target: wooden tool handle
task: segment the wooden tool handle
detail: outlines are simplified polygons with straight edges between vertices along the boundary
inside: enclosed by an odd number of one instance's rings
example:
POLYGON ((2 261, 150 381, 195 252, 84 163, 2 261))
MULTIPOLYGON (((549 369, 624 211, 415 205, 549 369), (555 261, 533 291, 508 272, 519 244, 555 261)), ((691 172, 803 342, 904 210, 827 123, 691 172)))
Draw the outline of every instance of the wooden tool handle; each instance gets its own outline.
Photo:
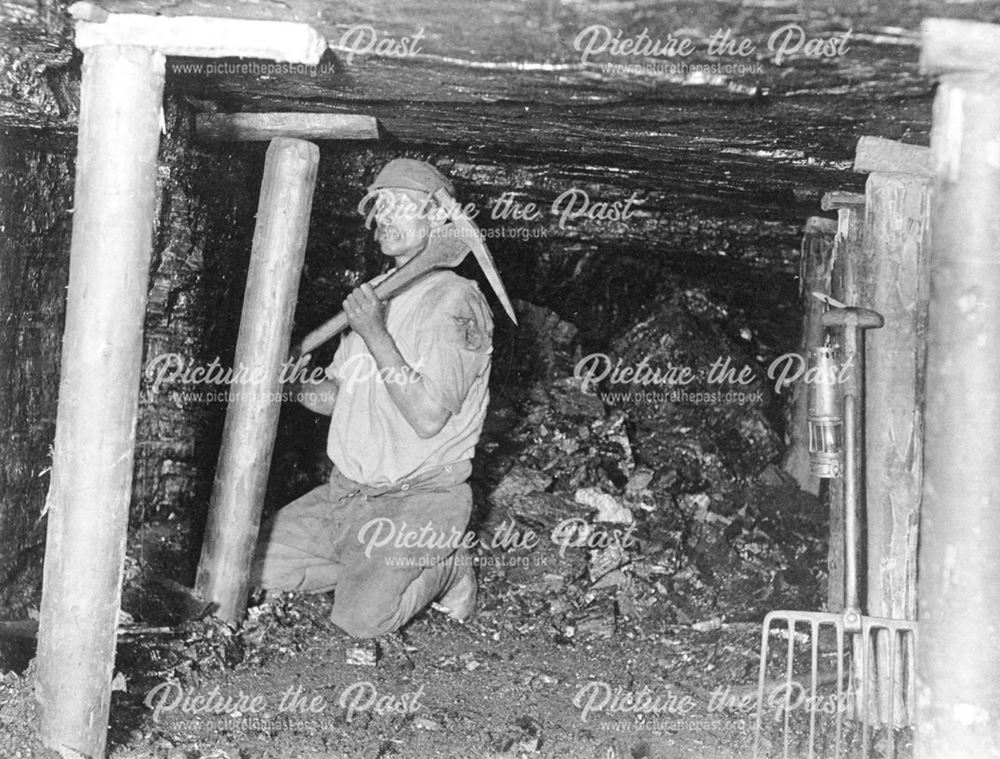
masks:
MULTIPOLYGON (((413 258, 402 267, 373 287, 374 291, 379 300, 387 300, 414 281, 433 269, 455 267, 469 252, 468 244, 460 237, 445 231, 440 231, 433 236, 426 250, 413 258)), ((311 332, 292 350, 290 359, 294 361, 330 340, 349 326, 348 318, 345 313, 341 312, 311 332)))
POLYGON ((296 360, 303 355, 309 353, 335 336, 346 329, 349 325, 346 313, 342 312, 311 332, 292 350, 290 359, 296 360))
MULTIPOLYGON (((293 353, 292 358, 296 359, 322 345, 349 327, 349 321, 346 313, 342 311, 308 334, 293 353)), ((405 282, 399 277, 407 267, 404 267, 373 287, 376 296, 381 300, 385 300, 392 296, 396 291, 414 278, 410 276, 405 282)))

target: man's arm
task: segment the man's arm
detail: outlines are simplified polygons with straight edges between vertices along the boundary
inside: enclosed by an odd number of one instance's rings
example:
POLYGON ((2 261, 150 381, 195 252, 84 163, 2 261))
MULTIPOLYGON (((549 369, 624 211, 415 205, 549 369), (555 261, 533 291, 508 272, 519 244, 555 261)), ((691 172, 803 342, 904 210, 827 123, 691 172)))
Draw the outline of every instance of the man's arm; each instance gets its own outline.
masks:
POLYGON ((294 399, 313 412, 328 416, 332 414, 338 390, 338 385, 336 381, 331 379, 325 379, 319 383, 311 383, 300 385, 294 399))
MULTIPOLYGON (((318 382, 301 380, 287 383, 285 390, 290 393, 293 399, 315 413, 330 416, 333 410, 339 388, 338 382, 330 377, 318 382)), ((304 363, 308 362, 308 354, 304 359, 304 363)))
POLYGON ((451 412, 433 398, 426 387, 423 376, 407 363, 385 326, 384 306, 375 294, 370 285, 364 284, 348 296, 343 305, 351 326, 363 339, 383 376, 387 376, 386 387, 393 401, 405 419, 421 438, 430 438, 439 433, 451 416, 451 412))

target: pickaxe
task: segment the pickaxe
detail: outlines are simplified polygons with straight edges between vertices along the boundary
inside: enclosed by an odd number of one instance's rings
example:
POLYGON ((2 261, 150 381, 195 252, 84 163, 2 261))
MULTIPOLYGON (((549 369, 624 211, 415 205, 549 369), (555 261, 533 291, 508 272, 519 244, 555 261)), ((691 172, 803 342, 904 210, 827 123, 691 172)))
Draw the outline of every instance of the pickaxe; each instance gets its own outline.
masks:
MULTIPOLYGON (((433 269, 457 267, 471 250, 480 266, 510 319, 517 325, 517 320, 505 288, 495 267, 492 257, 478 228, 461 210, 456 202, 445 189, 439 189, 432 195, 449 217, 448 223, 434 230, 425 249, 373 288, 380 300, 387 300, 433 269)), ((312 351, 349 327, 347 315, 342 312, 308 334, 293 352, 293 359, 312 351)))

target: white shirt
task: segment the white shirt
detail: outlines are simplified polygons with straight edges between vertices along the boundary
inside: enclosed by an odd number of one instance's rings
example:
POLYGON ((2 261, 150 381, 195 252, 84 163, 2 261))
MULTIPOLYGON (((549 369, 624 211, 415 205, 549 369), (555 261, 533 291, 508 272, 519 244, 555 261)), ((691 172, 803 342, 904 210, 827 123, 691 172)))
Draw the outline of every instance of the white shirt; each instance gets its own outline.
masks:
POLYGON ((475 283, 447 270, 440 270, 427 275, 387 302, 386 328, 409 366, 420 374, 431 397, 452 413, 440 432, 429 439, 421 439, 401 414, 385 383, 409 379, 380 371, 361 337, 352 331, 343 337, 327 374, 340 382, 328 436, 327 454, 345 477, 369 485, 391 484, 436 467, 472 458, 482 429, 489 398, 488 385, 492 347, 493 322, 489 307, 475 283))

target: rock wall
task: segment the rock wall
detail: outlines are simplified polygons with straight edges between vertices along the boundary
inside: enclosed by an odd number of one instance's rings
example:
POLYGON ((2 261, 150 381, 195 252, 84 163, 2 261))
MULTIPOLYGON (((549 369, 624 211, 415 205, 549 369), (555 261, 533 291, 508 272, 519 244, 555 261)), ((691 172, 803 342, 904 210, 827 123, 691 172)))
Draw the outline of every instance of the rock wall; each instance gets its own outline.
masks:
MULTIPOLYGON (((0 210, 0 428, 0 609, 11 616, 37 600, 45 531, 42 517, 55 427, 71 233, 74 156, 61 142, 41 133, 38 140, 5 140, 0 158, 0 182, 5 190, 0 210)), ((220 354, 225 362, 231 358, 240 310, 262 160, 255 162, 250 154, 202 153, 188 146, 186 120, 171 109, 172 130, 162 142, 158 178, 160 209, 154 232, 154 255, 145 328, 145 364, 153 363, 156 356, 173 353, 189 362, 220 354)), ((156 375, 143 375, 133 486, 132 521, 135 526, 151 518, 172 518, 205 509, 225 403, 201 398, 190 400, 156 386, 156 375)))
POLYGON ((0 413, 0 603, 20 603, 36 593, 40 575, 20 584, 13 581, 40 565, 44 539, 43 507, 47 488, 59 382, 59 356, 65 305, 72 204, 72 159, 68 155, 6 148, 0 154, 0 182, 4 195, 0 213, 0 413))
POLYGON ((133 504, 133 522, 156 516, 171 518, 183 513, 195 503, 207 504, 212 474, 205 467, 214 461, 226 404, 217 394, 226 388, 170 382, 171 374, 210 363, 216 355, 228 363, 233 353, 253 229, 256 195, 261 169, 244 153, 202 153, 188 143, 186 118, 177 116, 161 150, 159 178, 160 211, 154 235, 154 254, 145 327, 143 382, 141 387, 133 504))

